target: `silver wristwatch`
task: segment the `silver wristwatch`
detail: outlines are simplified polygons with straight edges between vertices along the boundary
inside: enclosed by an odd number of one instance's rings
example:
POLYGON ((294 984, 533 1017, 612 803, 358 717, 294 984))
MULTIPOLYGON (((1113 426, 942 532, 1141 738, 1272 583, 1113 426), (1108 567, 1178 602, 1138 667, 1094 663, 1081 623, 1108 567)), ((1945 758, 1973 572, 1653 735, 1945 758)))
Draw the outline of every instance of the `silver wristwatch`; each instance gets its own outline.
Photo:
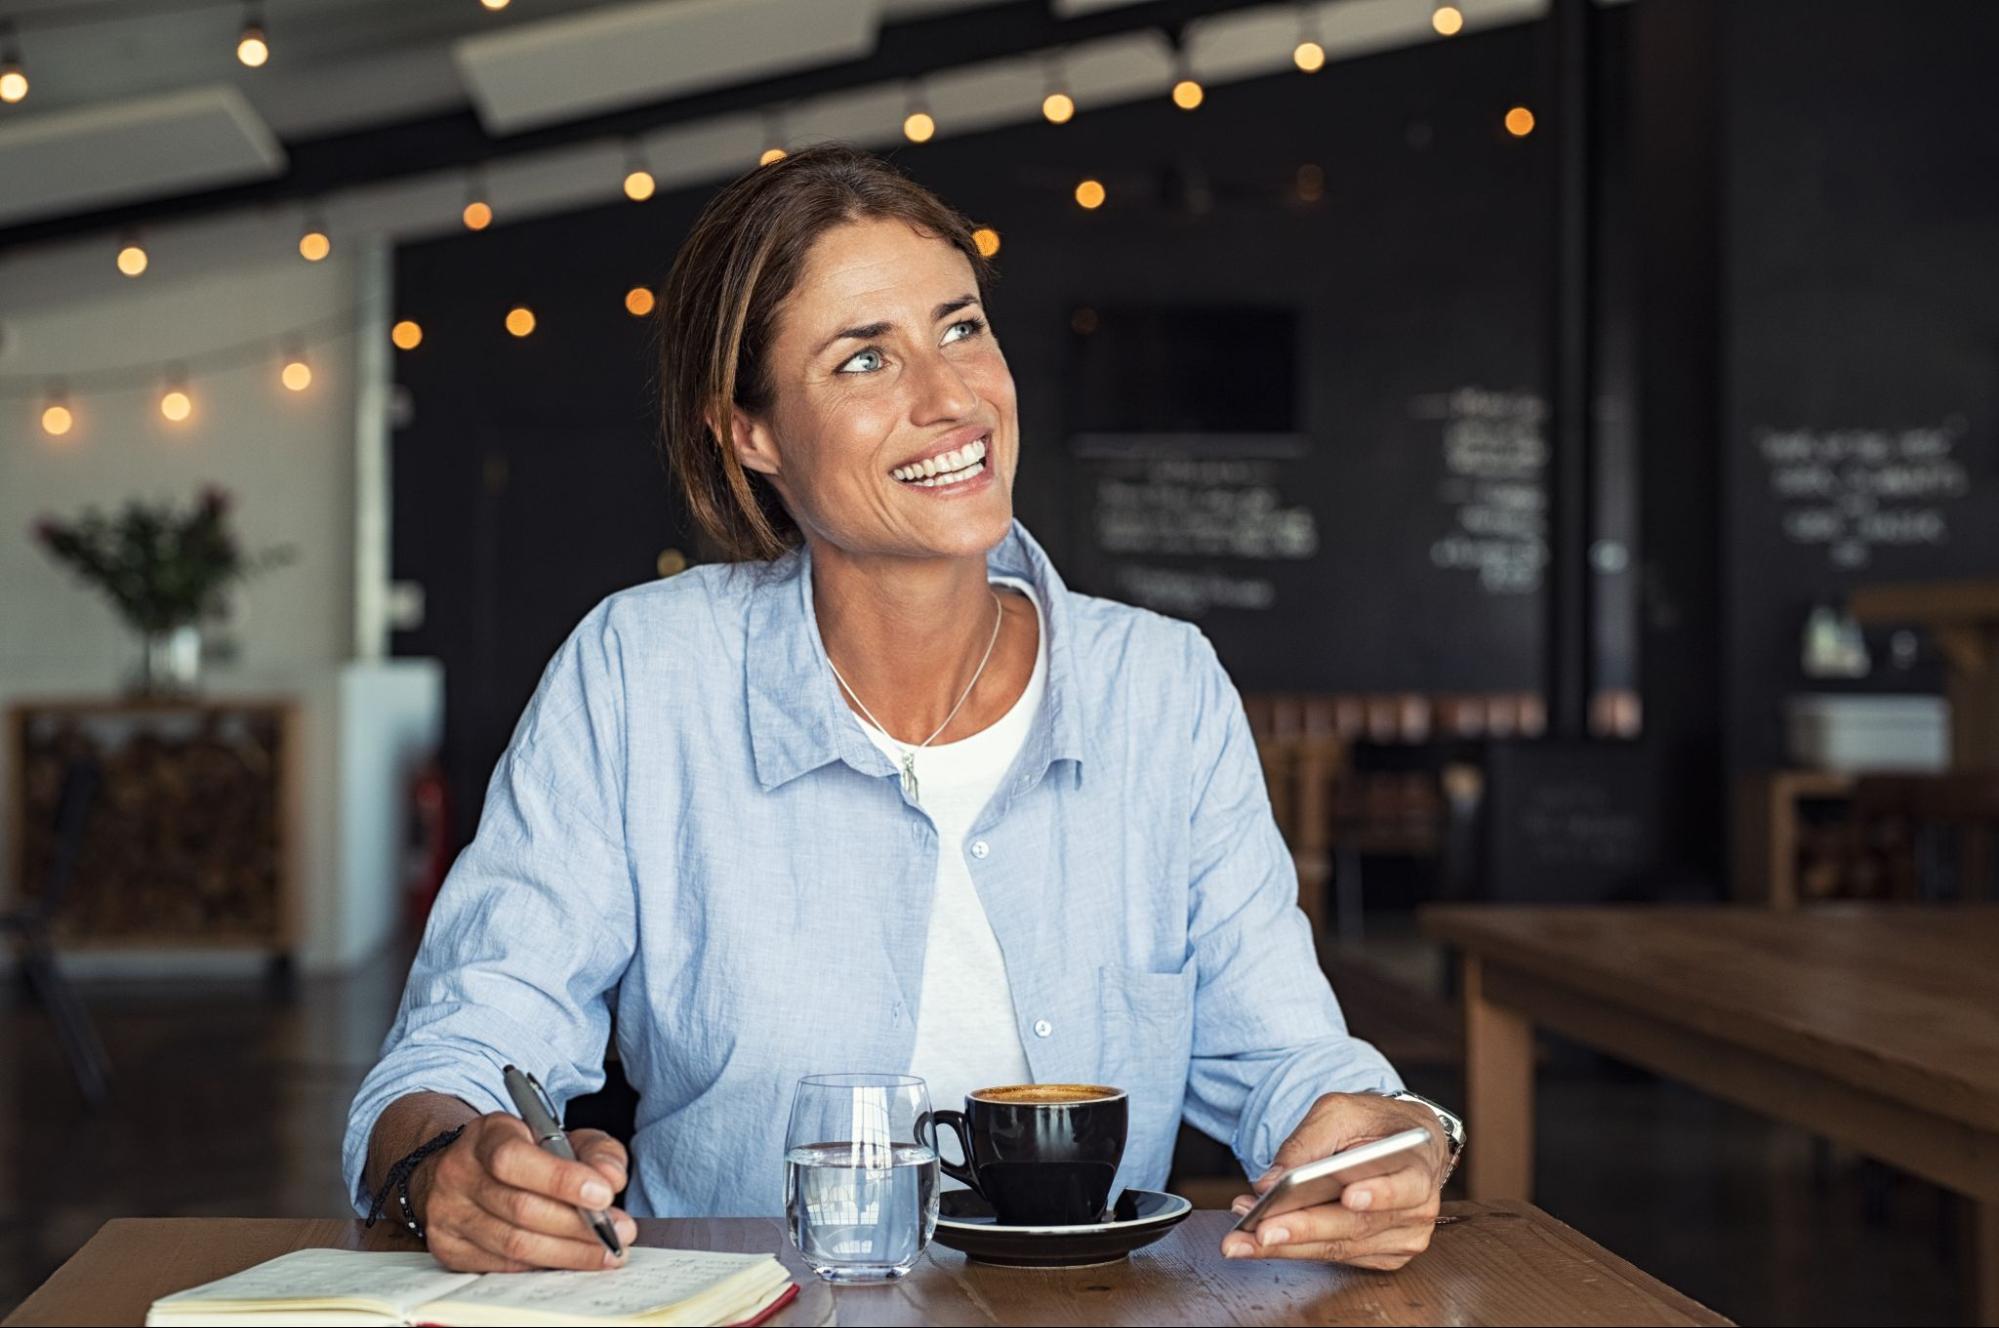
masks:
POLYGON ((1466 1143, 1466 1132, 1462 1119, 1434 1101, 1416 1093, 1404 1089, 1394 1092, 1377 1094, 1391 1099, 1415 1103, 1429 1110, 1436 1116, 1450 1148, 1449 1156, 1439 1183, 1439 1188, 1448 1181, 1457 1164, 1466 1143))

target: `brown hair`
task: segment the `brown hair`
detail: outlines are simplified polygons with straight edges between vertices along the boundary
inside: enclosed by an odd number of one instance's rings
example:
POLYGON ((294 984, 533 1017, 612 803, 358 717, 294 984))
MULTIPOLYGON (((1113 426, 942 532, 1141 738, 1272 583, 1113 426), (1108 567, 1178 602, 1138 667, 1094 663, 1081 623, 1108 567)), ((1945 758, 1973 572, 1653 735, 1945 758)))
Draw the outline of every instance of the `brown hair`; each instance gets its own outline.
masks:
POLYGON ((764 414, 776 398, 767 360, 779 307, 798 282, 809 250, 822 234, 839 225, 864 219, 899 218, 957 247, 970 261, 983 301, 993 274, 966 218, 877 156, 836 141, 803 149, 737 177, 705 205, 680 249, 660 293, 655 325, 660 367, 661 447, 690 513, 722 561, 770 560, 801 542, 800 530, 766 477, 744 468, 729 440, 736 407, 764 414), (706 419, 712 412, 720 429, 711 429, 706 419))

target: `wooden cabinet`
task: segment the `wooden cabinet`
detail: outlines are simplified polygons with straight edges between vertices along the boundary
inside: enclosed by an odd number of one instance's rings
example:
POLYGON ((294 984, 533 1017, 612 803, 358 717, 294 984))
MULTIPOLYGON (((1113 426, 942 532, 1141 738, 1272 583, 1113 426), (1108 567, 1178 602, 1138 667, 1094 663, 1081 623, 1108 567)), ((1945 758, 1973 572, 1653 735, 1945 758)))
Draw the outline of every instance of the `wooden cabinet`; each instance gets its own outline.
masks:
POLYGON ((54 809, 65 771, 73 759, 92 760, 101 772, 72 878, 55 919, 55 936, 64 949, 141 948, 252 948, 289 956, 297 934, 300 708, 291 698, 181 701, 63 700, 18 702, 9 709, 9 810, 15 898, 31 902, 45 885, 54 849, 54 809))

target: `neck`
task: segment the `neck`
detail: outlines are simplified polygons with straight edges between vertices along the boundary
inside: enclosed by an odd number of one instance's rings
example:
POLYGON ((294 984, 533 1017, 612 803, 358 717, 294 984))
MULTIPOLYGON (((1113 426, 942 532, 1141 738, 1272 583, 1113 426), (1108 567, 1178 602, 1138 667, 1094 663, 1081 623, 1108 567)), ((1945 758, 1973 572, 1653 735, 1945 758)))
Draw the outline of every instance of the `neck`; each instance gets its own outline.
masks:
MULTIPOLYGON (((913 747, 927 739, 959 702, 993 639, 997 611, 984 555, 946 559, 858 558, 816 541, 812 547, 812 588, 814 609, 822 642, 840 675, 890 736, 913 747)), ((969 699, 953 726, 962 720, 973 702, 969 699)))

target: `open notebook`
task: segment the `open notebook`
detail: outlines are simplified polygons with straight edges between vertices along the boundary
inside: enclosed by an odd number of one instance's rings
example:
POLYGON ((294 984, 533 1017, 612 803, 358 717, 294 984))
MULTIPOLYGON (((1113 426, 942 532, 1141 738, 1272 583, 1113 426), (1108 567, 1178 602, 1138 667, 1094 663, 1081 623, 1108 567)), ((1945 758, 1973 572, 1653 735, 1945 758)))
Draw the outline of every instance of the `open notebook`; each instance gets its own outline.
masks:
POLYGON ((426 1253, 379 1253, 324 1249, 297 1250, 239 1273, 155 1300, 145 1320, 148 1325, 544 1325, 623 1323, 639 1325, 733 1325, 759 1321, 795 1292, 789 1274, 773 1255, 631 1248, 625 1267, 593 1272, 553 1271, 498 1274, 455 1273, 443 1269, 426 1253))

